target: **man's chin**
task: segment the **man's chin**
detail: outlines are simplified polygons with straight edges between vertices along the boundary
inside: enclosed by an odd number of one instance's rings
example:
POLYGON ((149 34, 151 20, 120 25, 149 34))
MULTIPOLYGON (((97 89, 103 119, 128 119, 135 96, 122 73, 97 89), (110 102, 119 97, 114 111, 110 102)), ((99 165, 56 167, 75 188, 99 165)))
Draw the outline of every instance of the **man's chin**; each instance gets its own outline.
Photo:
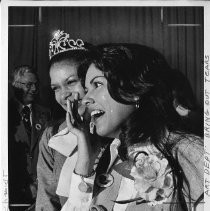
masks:
POLYGON ((30 104, 35 101, 36 97, 37 96, 32 95, 34 96, 30 95, 32 96, 27 96, 27 99, 26 97, 24 101, 26 104, 30 104))

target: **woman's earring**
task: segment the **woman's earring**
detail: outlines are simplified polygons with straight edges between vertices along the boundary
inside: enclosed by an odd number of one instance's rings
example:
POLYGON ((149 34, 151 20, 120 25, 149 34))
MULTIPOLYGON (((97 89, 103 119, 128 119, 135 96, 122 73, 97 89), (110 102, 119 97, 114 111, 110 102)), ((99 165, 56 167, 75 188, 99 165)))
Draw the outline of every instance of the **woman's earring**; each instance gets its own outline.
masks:
POLYGON ((135 105, 136 109, 139 109, 140 105, 139 99, 137 100, 136 101, 135 105))

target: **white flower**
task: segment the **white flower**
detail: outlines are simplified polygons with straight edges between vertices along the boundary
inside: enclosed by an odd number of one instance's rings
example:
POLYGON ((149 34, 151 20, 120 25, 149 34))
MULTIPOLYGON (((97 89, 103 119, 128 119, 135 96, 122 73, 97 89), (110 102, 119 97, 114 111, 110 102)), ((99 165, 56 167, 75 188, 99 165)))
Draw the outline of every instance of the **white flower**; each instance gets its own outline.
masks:
POLYGON ((145 200, 151 202, 148 204, 153 205, 163 203, 170 196, 173 191, 173 181, 171 169, 168 163, 168 160, 162 156, 162 155, 155 147, 151 145, 143 146, 137 146, 135 145, 129 149, 129 156, 134 160, 134 164, 131 170, 130 174, 134 179, 134 184, 135 188, 138 192, 138 195, 145 200))

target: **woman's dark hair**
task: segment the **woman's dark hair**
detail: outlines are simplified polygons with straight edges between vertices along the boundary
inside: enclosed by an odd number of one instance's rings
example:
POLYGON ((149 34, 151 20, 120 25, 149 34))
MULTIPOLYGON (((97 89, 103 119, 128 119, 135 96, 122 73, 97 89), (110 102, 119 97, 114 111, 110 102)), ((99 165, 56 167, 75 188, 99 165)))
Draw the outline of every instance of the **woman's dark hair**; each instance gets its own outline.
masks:
POLYGON ((169 79, 170 81, 170 85, 172 88, 173 95, 175 103, 175 104, 180 105, 187 109, 192 110, 196 110, 198 106, 190 83, 184 74, 178 70, 173 69, 170 74, 168 74, 169 79))
POLYGON ((192 133, 201 137, 203 137, 204 126, 203 125, 203 108, 199 106, 194 95, 191 85, 186 76, 181 72, 175 69, 171 71, 170 72, 169 70, 170 74, 168 74, 169 83, 172 89, 174 106, 176 109, 180 106, 187 111, 186 115, 181 115, 181 119, 180 123, 182 128, 183 129, 187 132, 192 133))
MULTIPOLYGON (((184 136, 183 130, 180 126, 180 118, 173 105, 173 90, 168 75, 173 72, 163 56, 158 52, 152 48, 136 44, 107 44, 98 47, 93 55, 93 64, 104 73, 105 77, 107 78, 108 90, 113 99, 124 104, 135 104, 137 99, 139 99, 139 108, 135 110, 126 122, 122 125, 120 137, 122 144, 120 151, 121 156, 126 159, 126 150, 128 146, 138 143, 149 142, 158 148, 168 160, 174 174, 174 184, 175 190, 173 195, 174 199, 179 201, 179 210, 187 210, 187 205, 183 194, 184 184, 187 184, 189 197, 190 198, 188 182, 179 163, 173 154, 172 150, 174 145, 184 136), (180 133, 175 140, 170 137, 170 132, 180 133), (166 131, 169 131, 168 137, 166 137, 166 131)), ((171 210, 177 210, 177 205, 171 205, 171 210)))

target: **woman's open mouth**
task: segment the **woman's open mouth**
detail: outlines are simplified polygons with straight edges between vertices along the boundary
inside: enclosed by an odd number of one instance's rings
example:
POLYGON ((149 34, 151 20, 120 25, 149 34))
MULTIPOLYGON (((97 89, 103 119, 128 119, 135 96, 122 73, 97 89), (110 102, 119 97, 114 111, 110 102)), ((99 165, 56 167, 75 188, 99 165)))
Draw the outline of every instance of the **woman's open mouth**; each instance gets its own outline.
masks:
POLYGON ((91 112, 91 121, 95 122, 101 117, 105 114, 105 112, 101 110, 97 109, 99 110, 95 110, 91 112))

